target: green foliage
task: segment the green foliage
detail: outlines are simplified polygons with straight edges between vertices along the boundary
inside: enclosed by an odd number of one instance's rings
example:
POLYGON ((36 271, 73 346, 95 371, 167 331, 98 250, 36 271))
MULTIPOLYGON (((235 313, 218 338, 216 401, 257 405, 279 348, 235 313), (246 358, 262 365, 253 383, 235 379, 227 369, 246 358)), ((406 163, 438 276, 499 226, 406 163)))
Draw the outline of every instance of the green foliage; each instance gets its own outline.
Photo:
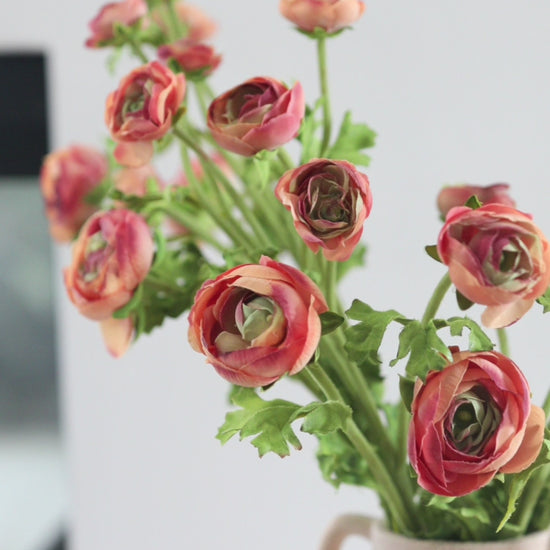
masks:
POLYGON ((483 203, 481 203, 476 195, 473 195, 466 201, 465 206, 466 206, 472 209, 477 209, 481 207, 483 203))
POLYGON ((459 308, 462 312, 467 310, 475 304, 456 289, 456 296, 457 304, 459 308))
POLYGON ((349 111, 345 113, 336 140, 327 153, 327 158, 333 159, 346 160, 354 164, 365 166, 370 165, 370 157, 362 151, 375 145, 376 133, 370 128, 366 124, 353 122, 351 112, 349 111))
POLYGON ((255 389, 235 387, 231 393, 230 398, 232 404, 241 408, 227 414, 224 423, 220 428, 216 437, 224 444, 238 433, 241 439, 255 436, 250 443, 258 449, 260 458, 270 451, 282 457, 290 455, 290 446, 300 450, 301 444, 292 427, 292 422, 303 418, 302 431, 319 436, 325 435, 343 427, 346 421, 351 415, 351 410, 346 405, 332 401, 311 403, 303 407, 297 404, 281 399, 266 401, 259 397, 255 389))
POLYGON ((536 300, 539 304, 543 306, 543 313, 547 313, 550 309, 550 288, 548 288, 545 293, 536 300))
POLYGON ((365 266, 366 261, 367 247, 366 245, 359 243, 355 248, 352 254, 348 260, 344 262, 337 262, 337 279, 339 280, 343 278, 349 271, 357 267, 361 267, 365 266))
POLYGON ((399 346, 396 358, 391 361, 389 365, 393 366, 399 361, 409 356, 406 368, 407 375, 412 378, 418 377, 424 380, 430 370, 440 370, 453 358, 448 347, 437 334, 437 329, 432 321, 425 325, 416 320, 408 322, 400 334, 399 339, 399 346))
POLYGON ((362 458, 341 432, 336 431, 329 434, 319 437, 319 447, 317 453, 317 457, 319 465, 323 478, 337 488, 342 484, 369 487, 374 487, 374 483, 371 476, 367 462, 362 458))
POLYGON ((331 333, 344 323, 345 319, 341 316, 331 311, 327 311, 327 312, 320 314, 321 325, 322 329, 322 334, 325 335, 331 333))
POLYGON ((425 248, 426 253, 433 259, 440 263, 442 263, 442 261, 438 253, 437 249, 437 245, 426 245, 425 248))
POLYGON ((451 336, 462 336, 464 329, 469 329, 469 345, 468 349, 473 352, 488 351, 493 349, 494 345, 490 338, 485 333, 481 327, 474 321, 466 317, 453 317, 446 320, 436 319, 434 323, 438 330, 445 327, 449 327, 451 336))

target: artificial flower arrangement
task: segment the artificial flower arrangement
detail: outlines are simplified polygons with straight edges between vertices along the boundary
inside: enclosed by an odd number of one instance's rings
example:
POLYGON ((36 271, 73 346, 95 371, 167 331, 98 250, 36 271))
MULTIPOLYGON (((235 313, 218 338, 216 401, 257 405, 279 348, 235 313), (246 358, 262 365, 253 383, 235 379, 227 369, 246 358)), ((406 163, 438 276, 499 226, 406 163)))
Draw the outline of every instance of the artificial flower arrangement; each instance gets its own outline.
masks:
POLYGON ((106 153, 78 144, 50 153, 43 162, 41 185, 53 239, 73 243, 72 263, 63 272, 68 297, 84 316, 99 323, 106 346, 114 356, 121 356, 136 339, 161 326, 165 318, 189 315, 189 343, 229 384, 232 407, 217 435, 223 443, 235 436, 249 438, 261 456, 272 452, 284 457, 301 445, 294 424, 319 440, 317 458, 324 479, 334 485, 349 484, 372 489, 378 493, 388 529, 412 538, 467 541, 509 539, 550 527, 550 439, 546 427, 550 398, 540 407, 532 403, 528 381, 507 350, 505 330, 538 302, 543 312, 550 308, 550 244, 530 216, 517 209, 506 185, 446 187, 436 199, 443 224, 435 245, 426 246, 427 260, 441 262, 443 276, 420 319, 408 318, 395 309, 377 311, 360 299, 342 305, 337 292, 349 270, 363 266, 366 250, 360 239, 374 202, 370 182, 364 171, 377 134, 347 112, 337 129, 332 119, 326 61, 326 45, 361 17, 366 7, 360 0, 280 0, 280 13, 317 46, 321 96, 307 99, 299 82, 289 85, 271 77, 256 76, 217 96, 210 88, 209 77, 223 59, 209 43, 216 26, 198 7, 172 0, 125 0, 106 5, 91 22, 87 47, 129 51, 140 63, 106 99, 105 122, 110 135, 106 153), (399 332, 392 361, 401 398, 396 404, 385 400, 380 348, 390 327, 399 332), (288 377, 310 390, 312 402, 299 404, 270 396, 269 390, 281 377, 288 377), (182 174, 172 183, 162 182, 151 162, 172 148, 181 155, 182 174), (452 286, 457 297, 457 315, 446 319, 437 317, 439 305, 452 286), (486 306, 479 324, 462 313, 475 304, 486 306), (200 123, 192 117, 190 91, 195 92, 200 123), (453 338, 468 335, 468 349, 459 349, 453 338), (497 329, 498 350, 484 329, 497 329), (291 141, 300 152, 293 156, 285 148, 291 141))

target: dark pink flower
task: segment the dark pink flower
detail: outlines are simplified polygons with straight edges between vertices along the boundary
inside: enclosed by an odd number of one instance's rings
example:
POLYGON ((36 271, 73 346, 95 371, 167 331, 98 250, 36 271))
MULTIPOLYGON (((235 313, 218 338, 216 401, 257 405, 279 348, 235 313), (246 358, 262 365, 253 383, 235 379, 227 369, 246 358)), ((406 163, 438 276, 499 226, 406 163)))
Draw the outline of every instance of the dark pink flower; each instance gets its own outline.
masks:
POLYGON ((98 212, 91 217, 83 227, 74 245, 71 264, 64 272, 65 285, 69 297, 81 314, 93 320, 102 321, 109 319, 115 311, 124 305, 131 299, 136 288, 146 277, 152 264, 154 249, 153 242, 148 225, 142 217, 131 211, 123 209, 117 209, 106 212, 98 212))
POLYGON ((530 389, 520 369, 507 357, 497 352, 458 352, 453 354, 453 362, 442 370, 430 372, 425 383, 417 382, 412 407, 412 419, 409 431, 409 455, 411 463, 418 475, 418 483, 426 490, 438 495, 454 497, 466 495, 488 484, 497 473, 517 473, 527 468, 538 457, 544 437, 545 415, 543 410, 531 404, 530 389))
POLYGON ((327 311, 328 307, 318 287, 305 275, 293 267, 263 257, 258 265, 249 264, 237 267, 204 284, 197 294, 189 316, 189 340, 193 349, 204 354, 220 375, 231 383, 248 387, 257 387, 271 384, 285 374, 295 374, 305 367, 317 348, 321 334, 321 324, 319 314, 327 311))
POLYGON ((295 227, 307 246, 315 253, 321 248, 327 260, 346 261, 350 257, 362 234, 364 221, 370 213, 372 206, 372 196, 368 178, 347 161, 321 159, 317 159, 285 173, 276 187, 275 195, 292 214, 295 227))
POLYGON ((365 4, 359 0, 281 0, 279 5, 281 14, 286 18, 298 26, 302 30, 310 32, 318 28, 322 29, 329 33, 333 33, 354 23, 360 18, 365 10, 365 4))
POLYGON ((257 77, 251 79, 219 96, 211 104, 208 113, 208 126, 214 138, 220 146, 232 152, 246 156, 251 156, 262 150, 274 150, 294 138, 298 132, 305 113, 305 100, 303 90, 299 82, 290 90, 280 82, 271 78, 257 77))
POLYGON ((115 152, 115 156, 120 163, 126 166, 137 167, 147 163, 153 155, 153 141, 160 139, 171 129, 173 120, 181 106, 184 97, 186 85, 183 73, 177 75, 159 62, 155 61, 136 69, 122 79, 118 89, 108 96, 106 104, 105 120, 113 139, 120 143, 115 152))
POLYGON ((482 316, 483 325, 492 328, 505 327, 520 319, 531 307, 537 298, 544 294, 550 283, 550 245, 541 231, 532 221, 532 217, 509 206, 498 204, 488 204, 477 209, 457 207, 450 210, 438 239, 438 252, 441 259, 448 267, 451 280, 457 289, 472 302, 488 306, 482 316))
POLYGON ((497 203, 515 207, 515 202, 508 193, 510 185, 503 183, 497 183, 488 186, 470 185, 459 185, 446 187, 441 190, 437 198, 437 204, 440 214, 444 218, 451 208, 458 206, 464 206, 470 197, 475 195, 482 204, 497 203))
POLYGON ((210 75, 219 65, 222 59, 221 55, 216 53, 213 47, 206 44, 183 39, 172 44, 161 46, 158 50, 158 57, 164 61, 171 59, 175 60, 189 77, 201 77, 210 75))
POLYGON ((92 35, 86 41, 86 46, 90 48, 98 48, 106 44, 114 38, 114 30, 115 24, 130 26, 137 22, 146 15, 148 10, 145 0, 124 0, 119 2, 109 3, 102 7, 98 14, 89 24, 92 35))
POLYGON ((75 145, 53 152, 46 156, 42 165, 40 176, 40 186, 44 199, 46 215, 48 219, 52 237, 59 242, 68 242, 74 238, 87 218, 95 211, 96 207, 86 202, 85 197, 89 193, 102 182, 108 171, 108 165, 107 160, 103 154, 91 148, 79 145, 75 145))

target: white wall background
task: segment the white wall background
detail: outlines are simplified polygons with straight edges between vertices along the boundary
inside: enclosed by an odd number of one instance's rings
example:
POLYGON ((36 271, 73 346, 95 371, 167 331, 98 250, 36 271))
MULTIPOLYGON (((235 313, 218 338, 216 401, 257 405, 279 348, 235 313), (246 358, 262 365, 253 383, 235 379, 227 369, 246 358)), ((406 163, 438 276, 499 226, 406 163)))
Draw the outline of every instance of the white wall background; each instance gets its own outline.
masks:
MULTIPOLYGON (((363 20, 330 45, 329 61, 335 114, 352 107, 357 119, 365 120, 380 133, 369 171, 375 203, 364 233, 370 249, 367 269, 349 279, 345 289, 346 302, 357 296, 379 308, 395 307, 410 316, 419 316, 443 268, 423 255, 423 245, 435 243, 440 225, 434 207, 435 196, 443 183, 464 182, 487 184, 503 180, 511 183, 519 208, 532 213, 546 234, 550 235, 549 99, 550 95, 550 3, 539 0, 522 3, 503 0, 453 2, 438 0, 370 0, 363 20)), ((226 386, 186 343, 186 319, 175 321, 150 338, 142 340, 118 363, 105 353, 97 327, 76 314, 58 286, 63 380, 63 408, 72 502, 72 550, 135 550, 197 548, 314 550, 328 521, 341 511, 378 512, 375 498, 367 491, 335 490, 321 481, 314 458, 315 442, 304 437, 304 450, 284 460, 268 456, 260 461, 250 444, 234 442, 222 448, 213 437, 225 414, 226 386)), ((61 147, 75 141, 100 145, 104 135, 103 108, 105 97, 130 65, 123 62, 115 79, 104 72, 104 54, 83 49, 87 23, 104 3, 100 0, 36 0, 32 2, 4 2, 0 24, 0 47, 46 47, 50 54, 54 147, 61 147)), ((220 23, 221 28, 215 42, 226 58, 213 81, 220 92, 256 74, 301 80, 310 100, 318 94, 313 45, 278 15, 277 0, 195 0, 220 23)), ((535 401, 541 402, 550 381, 550 365, 545 353, 550 317, 543 318, 538 307, 509 331, 514 358, 530 378, 535 401)), ((295 387, 287 384, 289 398, 306 399, 295 387)), ((345 549, 364 548, 364 543, 351 541, 345 549)), ((59 267, 66 262, 66 251, 59 251, 59 267)), ((398 383, 394 374, 388 384, 398 383)))

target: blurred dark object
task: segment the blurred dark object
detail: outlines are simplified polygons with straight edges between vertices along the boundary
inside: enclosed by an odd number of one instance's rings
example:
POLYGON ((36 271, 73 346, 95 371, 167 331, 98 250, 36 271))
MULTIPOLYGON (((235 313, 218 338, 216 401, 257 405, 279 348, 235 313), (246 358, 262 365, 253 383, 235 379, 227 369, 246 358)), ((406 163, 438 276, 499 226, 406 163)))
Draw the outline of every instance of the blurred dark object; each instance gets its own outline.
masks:
POLYGON ((38 52, 14 52, 0 52, 0 104, 3 108, 0 114, 0 176, 38 175, 44 155, 48 152, 48 133, 45 54, 38 52))
POLYGON ((43 550, 67 550, 68 547, 65 533, 61 533, 53 543, 43 550))

